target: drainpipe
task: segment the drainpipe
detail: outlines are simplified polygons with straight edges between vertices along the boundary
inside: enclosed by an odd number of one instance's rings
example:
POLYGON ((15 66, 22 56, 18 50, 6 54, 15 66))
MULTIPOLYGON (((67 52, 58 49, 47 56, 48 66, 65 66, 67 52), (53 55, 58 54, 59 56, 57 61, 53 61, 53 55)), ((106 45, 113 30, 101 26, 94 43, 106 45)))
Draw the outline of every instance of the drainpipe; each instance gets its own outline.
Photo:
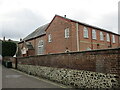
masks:
POLYGON ((119 38, 120 38, 118 34, 118 47, 119 49, 119 45, 120 41, 119 38))
POLYGON ((110 48, 112 48, 112 36, 113 35, 109 34, 110 38, 110 48))
POLYGON ((78 30, 79 30, 78 26, 79 26, 77 22, 76 24, 76 32, 77 44, 77 51, 80 51, 79 44, 79 35, 78 30))
MULTIPOLYGON (((92 33, 92 28, 91 30, 91 48, 93 51, 93 44, 92 33)), ((89 35, 89 34, 88 33, 88 35, 89 35)))

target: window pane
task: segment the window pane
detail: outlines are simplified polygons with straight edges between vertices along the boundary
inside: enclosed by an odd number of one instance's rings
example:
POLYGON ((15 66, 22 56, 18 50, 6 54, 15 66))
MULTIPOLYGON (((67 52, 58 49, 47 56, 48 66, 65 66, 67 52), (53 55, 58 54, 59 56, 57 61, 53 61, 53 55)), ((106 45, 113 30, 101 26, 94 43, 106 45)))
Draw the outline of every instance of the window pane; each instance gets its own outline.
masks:
POLYGON ((100 40, 104 40, 103 35, 102 31, 101 33, 100 31, 100 40))
POLYGON ((38 44, 38 54, 43 54, 44 50, 44 44, 43 40, 40 40, 38 44))
POLYGON ((115 37, 116 36, 112 35, 112 40, 114 44, 115 42, 115 37))
POLYGON ((52 38, 50 33, 48 36, 48 42, 52 42, 52 38))
POLYGON ((88 30, 85 26, 84 29, 84 38, 88 38, 88 30))
POLYGON ((69 28, 66 28, 65 31, 65 38, 69 38, 69 28))
POLYGON ((96 39, 96 32, 93 28, 92 33, 92 39, 96 39))
POLYGON ((110 41, 110 37, 108 33, 107 34, 107 41, 110 41))

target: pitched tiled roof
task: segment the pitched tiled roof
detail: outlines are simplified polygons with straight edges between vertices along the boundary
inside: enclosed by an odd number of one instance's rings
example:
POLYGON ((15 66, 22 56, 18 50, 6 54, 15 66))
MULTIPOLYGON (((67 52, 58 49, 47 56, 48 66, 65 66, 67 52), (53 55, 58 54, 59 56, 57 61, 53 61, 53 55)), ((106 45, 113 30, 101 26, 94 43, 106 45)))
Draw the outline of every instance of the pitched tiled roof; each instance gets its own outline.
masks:
POLYGON ((23 41, 26 40, 28 40, 42 35, 45 34, 45 31, 49 24, 50 23, 46 24, 38 28, 33 32, 23 39, 23 41))

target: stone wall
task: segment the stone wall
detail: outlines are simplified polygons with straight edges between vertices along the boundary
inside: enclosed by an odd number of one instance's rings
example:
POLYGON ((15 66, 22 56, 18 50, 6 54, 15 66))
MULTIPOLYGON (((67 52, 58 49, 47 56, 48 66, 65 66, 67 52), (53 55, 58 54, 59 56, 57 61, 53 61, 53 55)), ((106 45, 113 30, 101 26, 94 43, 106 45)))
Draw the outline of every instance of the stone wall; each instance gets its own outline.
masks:
POLYGON ((106 88, 110 89, 112 88, 116 88, 120 87, 119 83, 120 77, 114 74, 106 74, 93 72, 89 71, 77 70, 69 69, 61 68, 45 67, 41 66, 29 65, 18 64, 18 69, 29 74, 41 77, 57 82, 67 85, 69 85, 75 88, 106 88))
POLYGON ((17 58, 18 64, 23 64, 32 65, 43 66, 59 68, 65 68, 81 70, 91 71, 103 73, 107 73, 116 74, 120 75, 120 48, 116 48, 114 49, 110 49, 98 50, 86 51, 78 52, 62 53, 56 54, 40 55, 36 56, 22 57, 17 58))

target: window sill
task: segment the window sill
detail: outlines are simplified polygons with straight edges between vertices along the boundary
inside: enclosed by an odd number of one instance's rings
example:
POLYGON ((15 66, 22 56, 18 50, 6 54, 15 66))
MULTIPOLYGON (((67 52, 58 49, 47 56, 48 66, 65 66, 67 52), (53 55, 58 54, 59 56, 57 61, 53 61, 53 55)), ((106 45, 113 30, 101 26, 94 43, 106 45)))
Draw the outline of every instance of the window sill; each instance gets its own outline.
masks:
POLYGON ((103 42, 105 41, 103 40, 99 40, 103 42))
POLYGON ((88 37, 84 37, 84 39, 90 39, 88 37))
POLYGON ((96 40, 97 42, 97 39, 93 39, 91 40, 96 40))
POLYGON ((66 38, 64 39, 68 39, 70 38, 66 38))
POLYGON ((115 43, 111 42, 114 44, 117 44, 115 43))

